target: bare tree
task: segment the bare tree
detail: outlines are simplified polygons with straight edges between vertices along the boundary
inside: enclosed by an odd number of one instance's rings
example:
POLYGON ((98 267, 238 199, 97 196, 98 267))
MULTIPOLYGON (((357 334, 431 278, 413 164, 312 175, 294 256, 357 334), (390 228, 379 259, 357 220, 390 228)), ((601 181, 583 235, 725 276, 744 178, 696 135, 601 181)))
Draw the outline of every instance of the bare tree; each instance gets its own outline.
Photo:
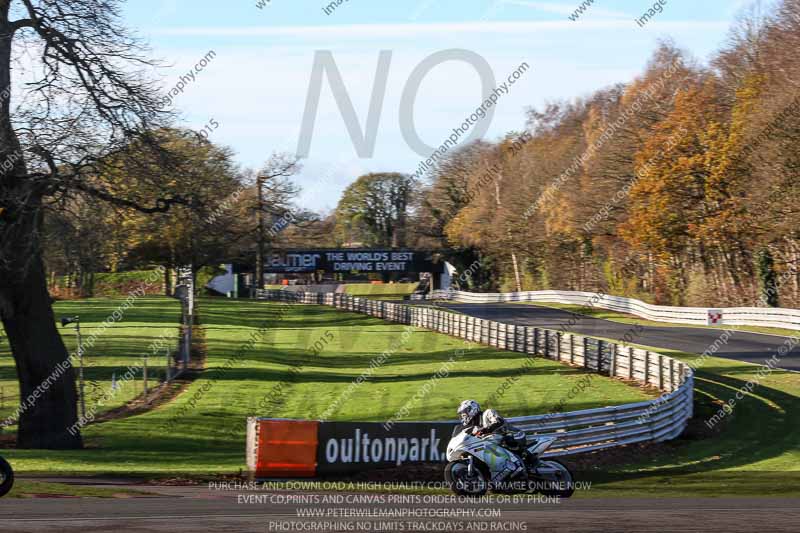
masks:
MULTIPOLYGON (((278 220, 272 224, 276 229, 289 222, 293 217, 288 203, 299 193, 299 189, 289 178, 301 169, 299 163, 294 156, 284 153, 274 153, 257 174, 255 179, 256 189, 256 203, 254 207, 257 222, 256 235, 256 241, 257 245, 255 267, 256 284, 259 289, 263 286, 264 272, 264 265, 263 261, 266 248, 267 235, 265 231, 268 219, 278 220)), ((275 234, 275 229, 271 229, 270 234, 275 234)))
MULTIPOLYGON (((146 212, 160 212, 186 200, 171 193, 148 198, 124 186, 124 176, 112 170, 133 144, 153 151, 163 167, 175 164, 151 134, 168 118, 156 87, 148 80, 147 71, 155 65, 144 58, 142 46, 119 24, 120 0, 0 0, 0 312, 16 364, 22 403, 19 414, 18 447, 66 449, 82 447, 81 433, 68 430, 76 421, 76 391, 69 356, 55 325, 42 262, 40 234, 44 198, 80 191, 94 198, 146 212), (22 91, 20 79, 12 79, 12 65, 23 52, 28 63, 33 56, 35 66, 31 69, 18 68, 13 71, 27 76, 22 91), (12 109, 12 88, 16 106, 12 109)), ((152 176, 153 190, 158 190, 158 168, 150 163, 141 173, 152 176)))

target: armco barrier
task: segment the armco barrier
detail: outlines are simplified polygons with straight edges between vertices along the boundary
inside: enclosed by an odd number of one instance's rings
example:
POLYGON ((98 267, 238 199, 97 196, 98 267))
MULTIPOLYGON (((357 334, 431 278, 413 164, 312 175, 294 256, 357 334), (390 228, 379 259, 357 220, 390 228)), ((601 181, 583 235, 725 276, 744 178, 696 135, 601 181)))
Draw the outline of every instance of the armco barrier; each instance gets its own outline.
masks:
POLYGON ((597 307, 632 314, 649 320, 698 325, 747 325, 800 330, 800 309, 751 307, 723 308, 680 307, 651 305, 636 299, 587 292, 571 291, 533 291, 506 293, 475 293, 460 291, 446 291, 438 290, 433 292, 432 298, 468 303, 537 302, 545 303, 549 302, 597 307), (710 316, 720 315, 720 319, 711 324, 708 320, 710 316))
MULTIPOLYGON (((325 305, 431 330, 502 349, 545 357, 608 376, 645 383, 660 389, 664 394, 656 400, 570 412, 510 418, 511 422, 525 431, 529 437, 553 436, 557 439, 547 456, 560 456, 649 441, 657 442, 672 439, 681 434, 692 415, 693 401, 693 376, 688 366, 666 355, 593 338, 539 328, 506 324, 453 313, 445 310, 360 298, 338 293, 309 293, 282 291, 259 291, 257 298, 298 303, 325 305)), ((340 430, 335 422, 292 421, 253 418, 248 421, 248 468, 258 477, 274 477, 296 473, 313 476, 315 472, 351 471, 355 465, 362 469, 378 465, 377 461, 349 461, 345 463, 328 461, 325 452, 330 443, 319 435, 340 430), (306 450, 304 464, 294 464, 283 459, 294 457, 293 450, 306 450), (310 446, 316 446, 316 459, 312 468, 310 446), (299 431, 307 431, 301 439, 291 428, 296 424, 299 431), (309 424, 316 424, 316 437, 312 438, 309 424), (326 431, 319 430, 322 424, 326 425, 326 431)), ((385 438, 413 438, 406 435, 409 426, 398 423, 385 438)), ((452 426, 453 422, 408 422, 417 429, 442 428, 442 423, 452 426)), ((357 423, 348 422, 337 425, 350 427, 357 423)), ((376 423, 364 423, 364 436, 368 426, 376 423)), ((403 463, 414 462, 410 457, 403 463)))

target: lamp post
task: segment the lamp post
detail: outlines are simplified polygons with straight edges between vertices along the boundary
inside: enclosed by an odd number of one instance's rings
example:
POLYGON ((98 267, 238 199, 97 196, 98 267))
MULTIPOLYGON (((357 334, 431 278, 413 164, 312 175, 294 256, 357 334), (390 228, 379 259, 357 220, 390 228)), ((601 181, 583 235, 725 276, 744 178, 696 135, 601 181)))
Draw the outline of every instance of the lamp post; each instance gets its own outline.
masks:
POLYGON ((257 196, 258 200, 257 213, 258 232, 257 239, 257 249, 255 281, 255 289, 259 290, 263 288, 263 279, 264 267, 263 263, 264 251, 264 208, 263 185, 267 177, 260 175, 256 178, 257 184, 257 196))
POLYGON ((79 384, 80 402, 81 418, 85 419, 86 412, 85 403, 84 366, 84 352, 82 346, 82 342, 79 316, 71 317, 61 317, 61 324, 63 328, 70 324, 74 323, 76 326, 76 330, 79 361, 79 384))
POLYGON ((185 372, 190 361, 190 354, 192 342, 192 333, 194 309, 194 279, 193 268, 190 266, 179 268, 179 274, 181 293, 180 291, 182 306, 182 322, 184 326, 183 334, 182 367, 185 372))

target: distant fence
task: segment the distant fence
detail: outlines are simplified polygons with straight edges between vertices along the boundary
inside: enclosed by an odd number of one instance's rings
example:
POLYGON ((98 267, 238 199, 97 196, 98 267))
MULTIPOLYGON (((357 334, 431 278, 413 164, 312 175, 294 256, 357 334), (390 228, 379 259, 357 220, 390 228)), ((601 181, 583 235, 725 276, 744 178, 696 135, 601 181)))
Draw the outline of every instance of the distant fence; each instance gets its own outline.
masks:
POLYGON ((533 327, 507 324, 454 313, 444 310, 354 297, 338 293, 306 293, 282 291, 258 291, 257 298, 269 300, 333 306, 338 309, 365 314, 386 320, 423 328, 502 349, 545 357, 607 376, 639 382, 656 387, 664 393, 659 399, 629 404, 568 412, 510 418, 511 422, 525 431, 528 436, 551 436, 557 439, 547 455, 556 456, 587 452, 627 444, 673 439, 682 433, 693 413, 693 377, 690 368, 682 362, 665 355, 599 339, 533 327))
POLYGON ((460 291, 448 291, 438 290, 433 292, 432 298, 468 303, 537 302, 545 303, 550 302, 566 304, 584 305, 632 314, 649 320, 687 324, 723 326, 730 325, 741 325, 758 326, 800 330, 800 310, 783 308, 753 307, 719 308, 684 307, 651 305, 636 299, 624 297, 612 296, 589 292, 571 291, 534 291, 503 293, 475 293, 460 291))

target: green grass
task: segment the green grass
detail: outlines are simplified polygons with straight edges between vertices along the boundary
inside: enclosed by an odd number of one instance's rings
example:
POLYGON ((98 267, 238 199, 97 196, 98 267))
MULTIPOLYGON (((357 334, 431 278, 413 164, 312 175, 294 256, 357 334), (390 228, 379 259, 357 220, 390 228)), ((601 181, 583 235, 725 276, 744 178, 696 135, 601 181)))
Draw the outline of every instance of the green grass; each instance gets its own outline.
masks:
POLYGON ((345 293, 354 296, 365 296, 374 299, 401 299, 405 296, 412 294, 419 284, 415 282, 413 283, 403 283, 371 284, 367 283, 347 284, 345 287, 345 293))
POLYGON ((119 498, 125 498, 146 496, 150 493, 119 488, 107 488, 82 485, 23 480, 17 480, 10 493, 5 498, 74 497, 119 498))
MULTIPOLYGON (((757 388, 737 402, 731 415, 727 415, 717 428, 717 433, 710 432, 701 437, 691 430, 678 439, 662 444, 662 448, 642 460, 640 452, 632 451, 632 461, 610 468, 602 466, 580 473, 594 482, 590 491, 575 493, 579 497, 627 497, 636 496, 683 497, 690 495, 700 497, 743 496, 800 496, 800 372, 775 370, 761 380, 757 388)), ((728 359, 707 357, 696 371, 694 418, 693 424, 700 427, 748 382, 755 377, 761 366, 728 359)), ((601 318, 645 325, 665 325, 634 318, 607 310, 593 309, 583 314, 601 318)), ((696 365, 700 355, 650 346, 638 346, 696 365)), ((547 304, 553 307, 577 312, 582 307, 562 304, 547 304)), ((796 336, 797 332, 773 329, 770 333, 796 336)), ((769 359, 774 353, 764 353, 764 360, 769 359)), ((748 328, 752 331, 770 328, 748 328)))
MULTIPOLYGON (((282 304, 245 300, 205 299, 200 301, 200 314, 207 340, 209 370, 173 403, 141 416, 88 427, 85 432, 88 449, 81 451, 2 450, 19 472, 140 475, 145 476, 203 476, 237 472, 244 467, 244 419, 249 415, 301 418, 317 418, 368 365, 369 361, 402 338, 404 326, 317 306, 290 306, 285 318, 273 325, 246 356, 226 374, 218 370, 257 331, 265 317, 276 314, 282 304), (262 397, 286 377, 291 365, 300 365, 302 371, 287 383, 280 408, 264 410, 257 405, 262 397), (166 423, 205 385, 211 388, 171 431, 164 430, 166 423), (315 341, 329 339, 319 356, 311 352, 315 341)), ((800 373, 776 370, 736 404, 732 414, 721 421, 717 431, 699 437, 697 430, 644 452, 629 449, 630 463, 602 466, 602 451, 597 456, 599 467, 581 472, 582 477, 594 481, 591 491, 579 493, 577 497, 640 496, 800 496, 800 373)), ((517 376, 523 362, 522 355, 475 345, 464 346, 461 340, 414 328, 406 343, 330 417, 337 420, 384 420, 393 417, 459 348, 466 348, 449 373, 423 401, 410 404, 409 420, 452 419, 454 406, 467 395, 484 402, 509 376, 517 376)), ((493 406, 509 416, 547 412, 581 378, 581 371, 539 358, 534 366, 493 406)), ((699 427, 759 370, 756 365, 710 357, 696 373, 695 427, 699 427)), ((569 410, 638 401, 647 397, 640 389, 600 377, 592 387, 566 405, 569 410)), ((659 350, 690 363, 697 355, 659 350)))
MULTIPOLYGON (((637 324, 645 326, 676 327, 684 327, 710 329, 719 330, 724 328, 718 327, 665 322, 648 320, 633 315, 605 309, 595 307, 583 306, 574 304, 546 303, 514 302, 520 304, 554 308, 606 320, 629 324, 637 324)), ((794 336, 800 334, 797 330, 794 330, 756 326, 723 326, 726 329, 784 336, 794 336)))
MULTIPOLYGON (((661 453, 634 459, 630 464, 595 474, 600 482, 591 490, 593 496, 629 496, 633 495, 672 496, 800 496, 800 381, 800 373, 776 370, 762 379, 759 386, 736 403, 731 414, 720 421, 715 434, 703 424, 748 381, 756 376, 759 366, 726 359, 709 357, 697 370, 695 381, 695 426, 710 432, 701 438, 691 431, 678 439, 664 444, 661 453)), ((697 355, 661 349, 658 351, 688 362, 697 361, 697 355)), ((767 360, 773 354, 765 354, 767 360)))
MULTIPOLYGON (((102 332, 101 324, 125 302, 124 298, 111 299, 99 298, 56 302, 54 306, 56 317, 80 315, 84 345, 87 346, 91 335, 97 334, 95 344, 87 349, 84 357, 86 388, 86 404, 87 412, 93 409, 100 397, 110 390, 113 376, 118 380, 128 366, 140 364, 143 354, 152 354, 152 342, 164 334, 164 342, 174 351, 177 341, 180 316, 180 304, 173 298, 147 296, 136 299, 131 307, 123 311, 122 318, 102 332)), ((19 391, 14 362, 0 324, 0 421, 11 415, 19 404, 19 391)), ((98 414, 122 405, 142 392, 141 372, 134 381, 122 382, 111 400, 97 410, 98 414)), ((162 350, 148 358, 150 384, 163 379, 166 353, 162 350)), ((59 323, 58 328, 70 353, 77 349, 76 331, 74 324, 62 329, 59 323)))
MULTIPOLYGON (((90 426, 84 431, 88 449, 81 451, 60 451, 8 450, 7 459, 21 472, 145 475, 201 475, 235 473, 244 468, 245 418, 250 415, 311 419, 319 416, 368 367, 371 360, 402 339, 405 326, 318 306, 290 306, 283 319, 272 325, 240 362, 227 372, 220 371, 227 360, 243 346, 268 316, 275 316, 282 304, 249 300, 202 299, 199 310, 207 341, 209 370, 175 401, 157 410, 131 418, 90 426), (260 401, 277 383, 287 379, 287 370, 299 364, 302 372, 289 382, 278 409, 259 408, 260 401), (185 405, 188 409, 173 429, 165 429, 167 424, 185 405), (328 343, 318 356, 311 352, 316 341, 328 338, 328 343), (207 390, 192 409, 188 407, 192 396, 206 386, 207 390)), ((412 328, 407 341, 329 417, 335 420, 387 420, 410 401, 408 420, 453 420, 455 408, 467 395, 483 402, 510 377, 519 375, 524 362, 523 355, 476 345, 465 346, 463 341, 428 331, 412 328), (411 400, 418 391, 461 348, 447 379, 439 380, 431 393, 418 403, 411 400)), ((582 371, 547 360, 539 359, 494 406, 508 416, 546 412, 582 378, 582 371)), ((581 409, 643 400, 649 397, 638 388, 600 377, 586 394, 569 402, 566 409, 581 409)))

